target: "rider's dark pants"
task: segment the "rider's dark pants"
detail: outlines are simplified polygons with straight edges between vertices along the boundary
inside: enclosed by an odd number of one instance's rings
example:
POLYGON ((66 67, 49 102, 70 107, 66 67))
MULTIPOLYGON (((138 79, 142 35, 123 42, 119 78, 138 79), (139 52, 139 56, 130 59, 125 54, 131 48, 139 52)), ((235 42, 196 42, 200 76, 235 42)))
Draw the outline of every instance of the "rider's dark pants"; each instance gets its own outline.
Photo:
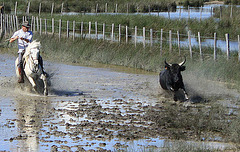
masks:
POLYGON ((18 64, 17 64, 19 68, 21 68, 23 64, 22 57, 23 59, 24 52, 20 52, 22 53, 18 53, 18 64))

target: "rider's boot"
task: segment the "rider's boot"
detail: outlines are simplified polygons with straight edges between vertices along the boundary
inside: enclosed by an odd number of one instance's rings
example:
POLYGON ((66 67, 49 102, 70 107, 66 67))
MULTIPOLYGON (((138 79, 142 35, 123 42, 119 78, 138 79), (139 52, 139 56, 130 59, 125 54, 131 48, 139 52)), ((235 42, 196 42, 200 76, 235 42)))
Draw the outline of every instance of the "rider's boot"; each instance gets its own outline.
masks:
POLYGON ((18 67, 19 75, 20 76, 18 80, 18 83, 24 83, 24 80, 23 71, 22 67, 18 67))

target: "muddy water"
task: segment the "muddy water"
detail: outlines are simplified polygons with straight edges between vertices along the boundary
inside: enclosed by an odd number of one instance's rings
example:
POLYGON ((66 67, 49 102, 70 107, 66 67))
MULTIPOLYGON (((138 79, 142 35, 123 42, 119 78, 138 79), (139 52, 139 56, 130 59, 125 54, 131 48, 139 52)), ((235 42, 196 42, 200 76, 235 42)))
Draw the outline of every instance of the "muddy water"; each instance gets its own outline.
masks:
MULTIPOLYGON (((115 71, 110 68, 96 68, 79 66, 67 65, 50 62, 45 63, 46 71, 51 75, 51 84, 49 96, 47 97, 32 92, 29 84, 17 84, 14 69, 14 56, 0 54, 0 86, 0 151, 58 151, 65 151, 98 150, 116 150, 139 151, 146 149, 166 148, 169 145, 179 142, 168 140, 168 133, 164 132, 164 128, 159 128, 145 116, 147 111, 154 109, 160 110, 165 102, 172 102, 168 95, 164 95, 159 87, 157 74, 142 73, 130 73, 115 71)), ((191 142, 191 145, 222 149, 228 148, 230 145, 220 142, 191 142)), ((216 92, 227 92, 223 89, 220 89, 216 92)), ((236 95, 236 93, 230 93, 236 95)))

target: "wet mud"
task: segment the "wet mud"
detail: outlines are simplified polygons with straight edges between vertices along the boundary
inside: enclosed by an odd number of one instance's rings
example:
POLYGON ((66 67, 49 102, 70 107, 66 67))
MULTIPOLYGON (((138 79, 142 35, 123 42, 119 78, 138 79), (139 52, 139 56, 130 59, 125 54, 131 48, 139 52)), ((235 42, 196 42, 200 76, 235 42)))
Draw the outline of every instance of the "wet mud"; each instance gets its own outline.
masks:
POLYGON ((231 116, 236 114, 239 108, 237 103, 238 97, 238 92, 227 89, 221 84, 212 84, 208 82, 196 82, 194 77, 185 75, 187 88, 190 96, 190 100, 185 102, 177 102, 173 101, 171 93, 163 91, 160 87, 158 81, 158 74, 143 74, 129 73, 117 71, 110 68, 99 68, 68 65, 52 62, 44 62, 45 68, 49 74, 51 79, 51 84, 48 97, 32 92, 31 86, 27 83, 19 85, 15 76, 14 63, 14 57, 4 54, 0 55, 0 94, 0 151, 145 151, 150 150, 154 151, 165 150, 174 145, 178 145, 180 141, 187 141, 196 146, 221 150, 236 148, 225 141, 223 137, 214 133, 210 133, 203 130, 200 134, 197 129, 198 123, 186 125, 200 117, 203 122, 209 115, 199 115, 197 111, 201 108, 204 111, 209 111, 209 104, 213 97, 227 107, 231 109, 231 116), (205 87, 209 88, 204 90, 205 87))

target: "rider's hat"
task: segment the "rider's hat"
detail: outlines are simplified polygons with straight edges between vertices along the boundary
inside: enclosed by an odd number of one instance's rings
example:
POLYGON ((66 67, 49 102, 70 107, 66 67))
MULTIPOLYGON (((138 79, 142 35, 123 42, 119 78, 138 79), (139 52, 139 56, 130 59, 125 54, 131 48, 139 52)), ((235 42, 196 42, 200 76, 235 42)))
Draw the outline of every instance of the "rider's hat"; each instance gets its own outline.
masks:
POLYGON ((22 26, 24 26, 28 28, 30 27, 30 23, 29 25, 28 21, 23 21, 22 26))

